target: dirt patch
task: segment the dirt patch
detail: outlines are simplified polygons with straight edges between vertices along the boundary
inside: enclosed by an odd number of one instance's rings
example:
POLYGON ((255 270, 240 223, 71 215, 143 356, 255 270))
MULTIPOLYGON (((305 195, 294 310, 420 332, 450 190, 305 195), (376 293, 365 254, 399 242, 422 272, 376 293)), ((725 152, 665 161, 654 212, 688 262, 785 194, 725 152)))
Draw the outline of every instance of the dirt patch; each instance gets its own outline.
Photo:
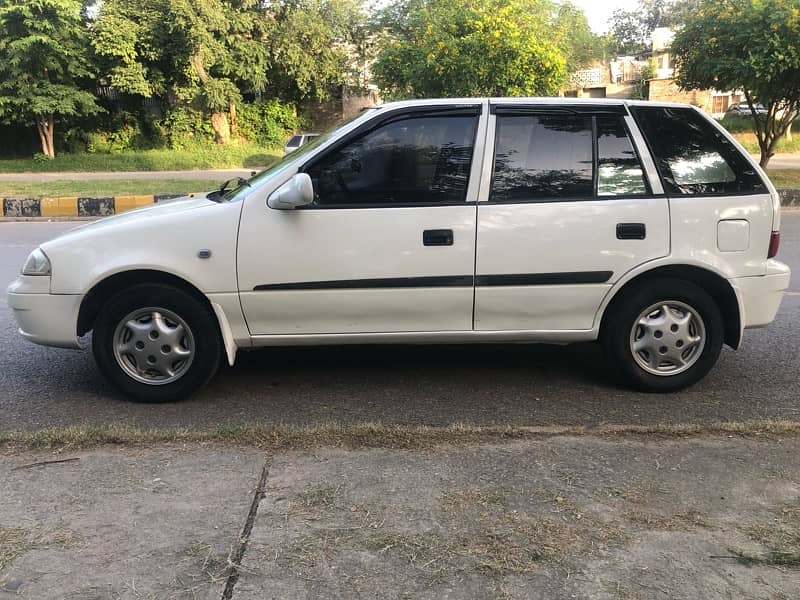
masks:
POLYGON ((234 597, 246 600, 265 597, 498 598, 708 598, 712 597, 791 598, 800 586, 800 566, 795 563, 800 522, 800 467, 795 459, 800 446, 797 436, 759 441, 739 438, 625 439, 566 437, 410 451, 377 449, 352 451, 333 449, 286 453, 275 458, 234 597))
POLYGON ((194 445, 168 448, 98 449, 57 454, 36 452, 0 457, 0 478, 3 482, 0 499, 0 590, 15 591, 25 598, 71 600, 168 598, 173 599, 220 598, 229 572, 229 557, 236 545, 264 459, 263 453, 250 449, 210 448, 194 445), (29 467, 34 462, 74 456, 80 460, 29 467))

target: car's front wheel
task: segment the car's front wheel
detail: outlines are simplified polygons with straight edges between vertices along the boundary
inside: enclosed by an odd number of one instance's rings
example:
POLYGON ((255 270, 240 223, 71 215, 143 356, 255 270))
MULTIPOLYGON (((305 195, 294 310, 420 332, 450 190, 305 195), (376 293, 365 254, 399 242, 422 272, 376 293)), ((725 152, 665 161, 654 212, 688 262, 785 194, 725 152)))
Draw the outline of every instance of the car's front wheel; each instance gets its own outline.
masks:
POLYGON ((101 309, 95 323, 92 344, 93 354, 100 370, 121 392, 135 400, 145 402, 167 402, 185 398, 209 381, 216 371, 221 360, 222 345, 217 323, 208 308, 198 299, 178 288, 163 284, 140 284, 122 290, 108 300, 101 309))
POLYGON ((624 382, 640 390, 660 392, 673 392, 692 385, 708 373, 719 357, 724 337, 724 323, 720 310, 712 297, 700 287, 691 282, 677 279, 664 279, 646 282, 628 292, 612 305, 604 320, 601 338, 605 351, 616 367, 624 382))

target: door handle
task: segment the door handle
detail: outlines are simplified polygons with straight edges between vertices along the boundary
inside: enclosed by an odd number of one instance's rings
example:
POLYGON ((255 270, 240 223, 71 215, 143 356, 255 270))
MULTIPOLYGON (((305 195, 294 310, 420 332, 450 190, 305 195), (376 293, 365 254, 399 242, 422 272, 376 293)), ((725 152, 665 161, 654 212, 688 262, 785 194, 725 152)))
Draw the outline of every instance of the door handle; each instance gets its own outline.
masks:
POLYGON ((644 240, 646 237, 646 226, 642 223, 618 223, 616 226, 616 238, 622 240, 644 240))
POLYGON ((432 230, 423 230, 423 245, 428 246, 452 246, 454 242, 453 229, 434 229, 432 230))

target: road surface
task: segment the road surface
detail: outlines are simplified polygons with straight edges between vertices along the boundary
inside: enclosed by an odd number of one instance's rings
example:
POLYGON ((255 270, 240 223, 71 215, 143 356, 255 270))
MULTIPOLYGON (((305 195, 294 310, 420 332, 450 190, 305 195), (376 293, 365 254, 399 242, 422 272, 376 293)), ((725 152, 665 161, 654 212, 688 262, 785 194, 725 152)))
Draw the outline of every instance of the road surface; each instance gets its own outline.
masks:
MULTIPOLYGON (((235 368, 223 368, 211 385, 190 401, 166 405, 137 405, 122 398, 99 376, 89 352, 40 347, 24 341, 18 334, 3 293, 0 302, 0 430, 33 428, 48 425, 125 422, 149 426, 203 426, 250 420, 296 423, 373 421, 438 425, 454 423, 533 425, 593 425, 601 423, 690 423, 765 418, 800 418, 800 211, 785 214, 780 257, 793 267, 792 293, 786 297, 776 322, 767 328, 746 331, 742 349, 736 352, 726 349, 713 373, 692 389, 673 395, 649 395, 622 390, 610 380, 596 344, 566 346, 520 345, 399 347, 283 348, 241 353, 235 368)), ((73 226, 69 223, 5 223, 0 223, 0 285, 4 288, 15 276, 26 254, 41 242, 73 226)))

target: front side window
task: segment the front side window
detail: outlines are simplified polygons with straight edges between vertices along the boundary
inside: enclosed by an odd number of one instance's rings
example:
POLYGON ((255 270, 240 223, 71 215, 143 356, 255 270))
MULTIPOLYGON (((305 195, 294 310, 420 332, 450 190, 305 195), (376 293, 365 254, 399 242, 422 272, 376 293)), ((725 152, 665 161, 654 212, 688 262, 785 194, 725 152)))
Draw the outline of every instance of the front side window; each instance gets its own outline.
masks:
POLYGON ((664 182, 667 193, 679 195, 732 194, 741 193, 762 193, 766 191, 765 185, 750 163, 726 137, 696 111, 690 108, 656 107, 636 107, 632 110, 651 149, 658 169, 664 182))
POLYGON ((478 117, 474 115, 403 116, 384 124, 342 147, 332 151, 313 163, 307 170, 313 181, 316 205, 386 205, 461 202, 465 201, 478 117))

